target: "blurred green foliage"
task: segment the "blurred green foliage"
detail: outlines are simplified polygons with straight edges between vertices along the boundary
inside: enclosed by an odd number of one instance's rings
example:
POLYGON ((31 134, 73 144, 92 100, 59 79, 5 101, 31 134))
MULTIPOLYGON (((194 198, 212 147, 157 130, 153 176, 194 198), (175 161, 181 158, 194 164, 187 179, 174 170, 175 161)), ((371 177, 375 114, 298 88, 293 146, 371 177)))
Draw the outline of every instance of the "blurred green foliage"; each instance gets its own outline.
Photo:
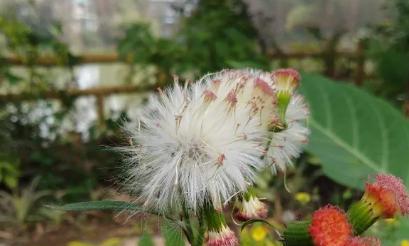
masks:
POLYGON ((240 245, 247 246, 280 246, 283 244, 278 241, 278 238, 273 236, 274 232, 271 227, 266 226, 261 223, 256 223, 251 226, 249 226, 240 231, 240 245))
POLYGON ((134 64, 140 65, 144 68, 154 65, 157 69, 156 79, 159 84, 168 82, 172 73, 180 72, 177 67, 180 63, 183 52, 182 48, 176 43, 169 39, 154 37, 150 30, 148 25, 137 23, 128 27, 125 33, 125 37, 118 42, 118 53, 122 59, 130 63, 131 68, 128 77, 129 80, 136 71, 134 69, 134 64))
POLYGON ((389 2, 391 11, 394 12, 393 16, 390 21, 378 26, 374 28, 374 35, 368 38, 368 54, 375 62, 377 70, 376 71, 381 78, 383 82, 381 85, 376 88, 377 93, 395 100, 398 98, 396 97, 409 99, 409 2, 405 0, 396 0, 389 2))
POLYGON ((192 15, 184 19, 179 30, 170 38, 155 38, 146 24, 134 24, 127 28, 124 38, 119 41, 118 51, 122 58, 133 63, 144 65, 154 65, 159 69, 158 81, 169 81, 169 74, 192 74, 197 76, 227 68, 238 68, 249 67, 267 69, 269 65, 268 57, 262 51, 257 39, 257 32, 252 24, 245 4, 239 0, 201 0, 192 15))
POLYGON ((73 66, 76 60, 74 56, 70 52, 68 46, 58 39, 62 32, 61 27, 57 22, 44 32, 39 32, 35 31, 28 25, 14 18, 4 18, 0 16, 0 32, 5 40, 6 45, 5 49, 21 58, 24 64, 28 69, 29 75, 27 80, 22 76, 20 74, 14 73, 10 70, 8 65, 2 62, 0 64, 0 82, 4 81, 13 84, 26 81, 31 85, 36 85, 30 89, 41 89, 47 87, 53 86, 53 82, 46 73, 42 72, 36 68, 36 62, 40 55, 51 54, 58 58, 58 62, 66 65, 68 69, 72 72, 73 66))
POLYGON ((20 229, 26 227, 29 222, 34 222, 42 219, 40 213, 41 209, 40 202, 46 195, 47 197, 50 193, 47 191, 38 191, 37 187, 39 179, 37 177, 27 187, 19 191, 20 190, 15 189, 12 193, 8 193, 0 190, 0 225, 4 225, 6 224, 10 226, 17 227, 20 229))
POLYGON ((268 65, 267 55, 262 53, 260 45, 257 41, 257 31, 251 22, 247 7, 243 1, 235 0, 205 0, 199 2, 197 8, 190 17, 184 20, 180 31, 176 36, 176 40, 178 40, 185 49, 185 63, 188 70, 197 70, 200 74, 217 71, 226 68, 238 68, 247 67, 262 68, 266 69, 268 65))
POLYGON ((19 160, 15 157, 6 156, 4 153, 0 153, 0 183, 4 183, 7 188, 11 189, 16 188, 18 184, 18 180, 20 176, 19 166, 18 161, 19 160))

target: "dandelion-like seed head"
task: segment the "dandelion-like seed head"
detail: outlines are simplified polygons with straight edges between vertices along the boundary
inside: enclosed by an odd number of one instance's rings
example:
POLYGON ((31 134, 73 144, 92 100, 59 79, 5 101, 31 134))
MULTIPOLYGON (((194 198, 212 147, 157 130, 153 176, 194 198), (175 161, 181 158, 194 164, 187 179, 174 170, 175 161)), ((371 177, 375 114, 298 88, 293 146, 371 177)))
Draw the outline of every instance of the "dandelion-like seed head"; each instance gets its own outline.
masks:
POLYGON ((266 132, 270 132, 263 145, 265 146, 264 161, 267 165, 271 166, 274 173, 278 169, 285 170, 288 165, 291 164, 293 159, 298 157, 302 151, 302 146, 308 142, 309 129, 306 126, 306 121, 309 115, 309 110, 302 96, 298 95, 295 91, 300 79, 299 73, 292 69, 281 69, 270 73, 257 70, 226 70, 206 76, 203 79, 207 85, 209 91, 218 98, 224 95, 229 95, 225 100, 232 104, 237 108, 248 110, 250 111, 249 118, 258 118, 262 127, 266 132), (283 84, 287 84, 285 92, 286 101, 284 106, 280 107, 280 95, 283 91, 283 84))
POLYGON ((283 170, 302 152, 302 145, 307 142, 309 131, 305 124, 309 112, 302 96, 292 92, 285 110, 285 120, 280 120, 281 113, 277 96, 280 91, 279 81, 286 80, 291 84, 298 83, 299 74, 289 69, 272 73, 255 70, 226 70, 205 76, 191 86, 181 86, 176 83, 173 88, 162 91, 157 96, 153 96, 138 116, 138 125, 126 128, 134 145, 124 149, 128 156, 128 172, 127 187, 145 206, 163 211, 172 208, 177 208, 181 202, 194 211, 203 206, 205 201, 210 201, 214 207, 219 209, 235 195, 246 190, 252 183, 256 171, 267 164, 272 166, 274 173, 277 168, 283 170))
POLYGON ((312 218, 311 224, 309 228, 309 232, 312 238, 313 242, 315 246, 344 246, 345 244, 352 235, 352 230, 347 217, 343 211, 336 207, 329 205, 318 210, 313 213, 312 218))
MULTIPOLYGON (((139 121, 137 125, 127 129, 135 145, 123 149, 128 155, 128 176, 127 187, 145 207, 165 212, 169 209, 176 208, 183 202, 188 208, 194 211, 203 206, 206 201, 210 201, 214 207, 219 208, 236 194, 245 190, 252 183, 255 173, 262 165, 260 158, 262 151, 260 144, 263 138, 263 130, 259 127, 260 121, 255 117, 251 117, 248 109, 236 106, 236 92, 230 90, 224 93, 214 91, 199 82, 189 87, 176 84, 171 88, 151 98, 148 104, 139 115, 139 121)), ((216 83, 223 88, 223 81, 216 83)))
POLYGON ((403 183, 401 179, 392 175, 386 174, 378 174, 375 179, 375 182, 366 184, 365 193, 363 199, 369 203, 374 205, 376 212, 380 213, 381 216, 388 218, 394 217, 398 213, 405 215, 409 215, 409 196, 403 183))

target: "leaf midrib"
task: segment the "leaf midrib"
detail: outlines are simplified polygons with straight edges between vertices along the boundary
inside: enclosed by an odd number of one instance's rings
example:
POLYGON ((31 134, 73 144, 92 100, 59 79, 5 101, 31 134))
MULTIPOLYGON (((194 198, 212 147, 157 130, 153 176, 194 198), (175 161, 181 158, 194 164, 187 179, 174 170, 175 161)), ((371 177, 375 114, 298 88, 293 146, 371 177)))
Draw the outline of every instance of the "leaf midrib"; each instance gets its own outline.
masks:
POLYGON ((377 172, 381 172, 382 171, 373 161, 368 158, 363 154, 351 146, 346 142, 321 125, 313 119, 311 118, 309 121, 310 125, 315 128, 330 139, 337 145, 354 156, 360 161, 367 166, 377 172))

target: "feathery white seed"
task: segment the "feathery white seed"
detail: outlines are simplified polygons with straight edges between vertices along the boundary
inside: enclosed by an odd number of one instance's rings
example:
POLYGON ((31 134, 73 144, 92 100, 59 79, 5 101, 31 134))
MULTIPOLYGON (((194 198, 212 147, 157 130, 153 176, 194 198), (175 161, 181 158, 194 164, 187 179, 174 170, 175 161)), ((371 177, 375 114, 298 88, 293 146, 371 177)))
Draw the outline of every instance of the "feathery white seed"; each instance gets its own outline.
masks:
POLYGON ((127 129, 136 145, 127 147, 125 151, 129 156, 128 160, 129 165, 127 186, 147 208, 155 209, 162 212, 178 207, 183 200, 187 207, 194 211, 210 200, 215 208, 221 208, 222 204, 238 192, 246 190, 253 180, 256 170, 263 166, 259 158, 263 152, 260 143, 264 139, 263 130, 259 127, 260 123, 256 118, 249 118, 249 111, 245 108, 240 108, 235 105, 234 95, 229 95, 230 92, 213 94, 207 92, 204 83, 198 82, 187 88, 183 88, 178 84, 157 96, 151 97, 149 103, 142 111, 139 117, 140 127, 127 129))
MULTIPOLYGON (((274 73, 265 72, 257 70, 248 70, 226 70, 205 76, 202 80, 207 84, 207 92, 217 98, 226 94, 234 95, 236 110, 246 110, 250 111, 249 119, 257 118, 260 123, 260 127, 266 132, 279 120, 276 93, 279 88, 278 79, 282 79, 274 73)), ((266 148, 264 159, 267 166, 271 166, 274 174, 279 169, 284 171, 288 165, 291 165, 293 159, 299 157, 303 146, 308 141, 309 130, 306 126, 306 121, 309 115, 309 110, 302 96, 292 92, 293 93, 286 112, 285 121, 288 127, 280 132, 271 132, 262 145, 266 148)), ((293 72, 289 69, 279 70, 285 73, 293 72)))

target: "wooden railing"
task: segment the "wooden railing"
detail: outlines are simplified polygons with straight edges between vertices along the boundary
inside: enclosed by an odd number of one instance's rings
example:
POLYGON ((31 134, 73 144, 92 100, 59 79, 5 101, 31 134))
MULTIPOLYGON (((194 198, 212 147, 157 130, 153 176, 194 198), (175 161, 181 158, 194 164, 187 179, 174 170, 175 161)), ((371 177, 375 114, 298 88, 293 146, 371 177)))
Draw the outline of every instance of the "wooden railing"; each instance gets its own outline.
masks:
MULTIPOLYGON (((114 53, 108 53, 106 54, 87 54, 75 56, 76 64, 80 65, 83 64, 93 64, 112 63, 116 63, 121 61, 119 58, 118 54, 114 53)), ((65 64, 61 63, 61 59, 55 56, 41 56, 35 59, 35 66, 65 66, 65 64)), ((26 66, 27 64, 24 58, 19 56, 14 55, 10 55, 3 58, 4 62, 11 65, 22 66, 26 66)))
MULTIPOLYGON (((139 93, 154 90, 159 85, 119 85, 115 86, 98 87, 83 89, 72 88, 63 90, 27 91, 16 93, 10 93, 0 94, 0 103, 8 102, 17 103, 15 102, 38 100, 47 100, 51 99, 58 100, 62 100, 70 97, 95 96, 97 105, 99 123, 103 124, 105 118, 104 113, 104 97, 114 94, 139 93)), ((336 52, 328 53, 327 51, 319 52, 272 53, 267 56, 272 60, 278 60, 284 64, 291 59, 305 59, 310 58, 323 60, 326 67, 325 71, 335 71, 334 67, 327 66, 334 66, 334 62, 326 63, 329 54, 333 59, 346 58, 355 64, 355 71, 352 79, 357 86, 361 85, 367 76, 364 69, 365 59, 363 45, 358 45, 356 52, 336 52)), ((127 61, 121 59, 117 53, 109 53, 105 54, 86 54, 75 56, 75 65, 90 64, 117 63, 127 63, 127 61)), ((43 66, 47 67, 60 66, 66 66, 58 57, 50 56, 41 56, 36 58, 34 66, 43 66)), ((18 56, 12 55, 0 59, 7 64, 15 66, 27 66, 26 60, 18 56)), ((326 74, 331 77, 334 74, 326 74)))

